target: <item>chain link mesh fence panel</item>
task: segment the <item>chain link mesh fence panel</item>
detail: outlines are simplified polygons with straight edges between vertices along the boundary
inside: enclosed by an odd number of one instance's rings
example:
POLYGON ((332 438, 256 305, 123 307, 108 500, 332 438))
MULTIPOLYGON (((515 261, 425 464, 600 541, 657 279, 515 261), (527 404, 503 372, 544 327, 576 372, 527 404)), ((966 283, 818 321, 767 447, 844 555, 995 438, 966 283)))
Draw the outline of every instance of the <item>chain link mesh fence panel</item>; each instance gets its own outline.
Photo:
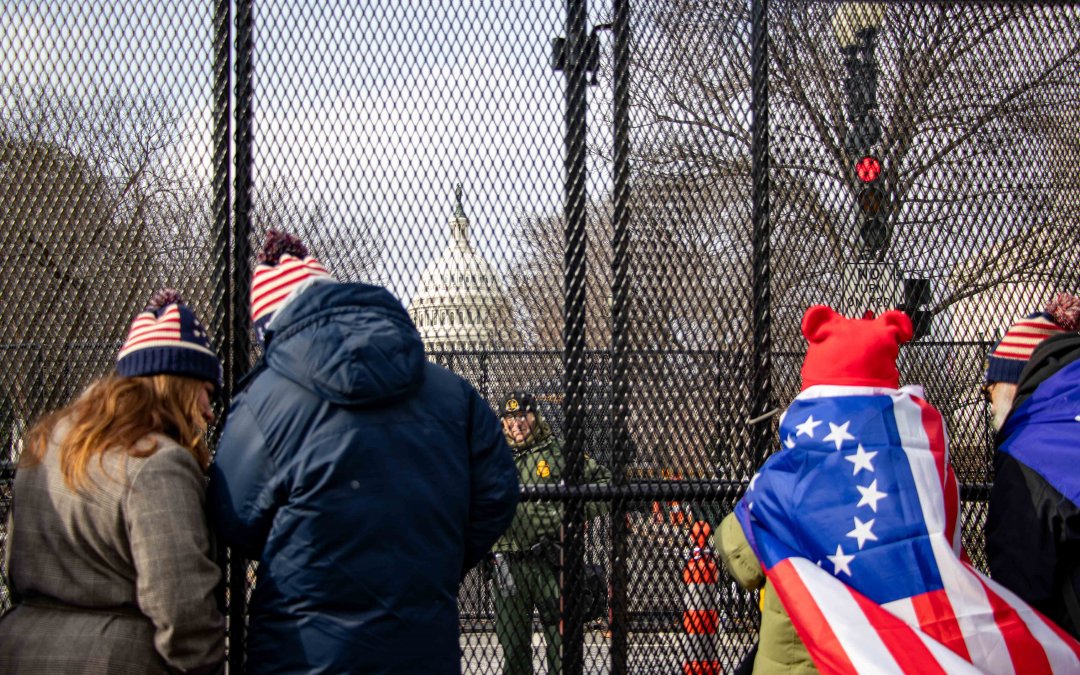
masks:
MULTIPOLYGON (((24 435, 42 414, 66 405, 93 380, 109 372, 132 319, 157 288, 175 287, 214 333, 211 291, 215 277, 205 245, 212 232, 209 192, 212 7, 205 3, 188 2, 165 5, 96 1, 72 5, 64 3, 6 3, 0 10, 0 88, 0 320, 0 398, 3 444, 0 448, 5 513, 8 505, 8 481, 22 451, 24 435)), ((0 586, 0 605, 7 604, 7 588, 0 586)))
MULTIPOLYGON (((919 336, 900 353, 902 382, 919 382, 947 422, 953 463, 963 487, 963 540, 976 566, 986 569, 982 538, 993 446, 989 410, 980 393, 986 354, 1015 318, 1043 308, 1056 291, 1076 293, 1078 164, 1078 12, 1070 4, 996 3, 616 0, 540 4, 277 2, 181 3, 163 7, 110 2, 7 4, 0 12, 4 64, 0 169, 0 451, 6 492, 28 426, 110 369, 131 318, 158 286, 177 287, 217 340, 233 383, 258 356, 246 332, 245 276, 267 229, 296 233, 337 279, 385 285, 403 301, 423 338, 430 359, 467 378, 494 408, 511 389, 531 390, 565 448, 569 481, 524 486, 526 501, 560 506, 564 671, 677 673, 694 660, 733 670, 757 639, 758 597, 738 587, 721 568, 709 591, 720 625, 711 639, 688 632, 682 618, 694 598, 683 573, 700 559, 691 530, 699 520, 717 527, 762 461, 778 447, 777 418, 801 388, 801 315, 809 304, 827 303, 851 315, 902 305, 915 319, 919 336), (602 570, 608 586, 599 617, 586 607, 586 569, 602 570), (613 473, 608 492, 577 489, 589 458, 613 473), (220 124, 236 107, 231 146, 220 124), (595 502, 607 513, 585 517, 595 502)), ((495 632, 495 591, 479 568, 460 587, 462 669, 469 673, 503 673, 505 653, 495 632)), ((551 622, 538 607, 524 626, 530 667, 545 673, 551 622)), ((247 594, 258 573, 233 561, 231 626, 242 629, 247 594)))

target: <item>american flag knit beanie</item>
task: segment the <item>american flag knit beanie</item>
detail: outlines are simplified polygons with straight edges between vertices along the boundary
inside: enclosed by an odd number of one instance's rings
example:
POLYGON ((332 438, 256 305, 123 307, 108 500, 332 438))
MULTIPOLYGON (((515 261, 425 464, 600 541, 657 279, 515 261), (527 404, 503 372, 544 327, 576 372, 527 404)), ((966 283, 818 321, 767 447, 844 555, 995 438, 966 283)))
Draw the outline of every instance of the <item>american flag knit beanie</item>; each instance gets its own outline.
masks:
POLYGON ((251 292, 251 313, 253 325, 260 340, 264 340, 266 329, 276 311, 296 288, 307 280, 316 278, 333 279, 332 275, 310 254, 298 237, 276 230, 269 230, 266 234, 265 241, 257 256, 257 264, 254 271, 251 292))
POLYGON ((118 354, 116 368, 119 375, 126 377, 147 376, 159 374, 179 375, 210 382, 220 389, 222 385, 222 369, 220 361, 210 345, 206 331, 192 310, 185 304, 177 291, 170 289, 162 289, 154 294, 146 308, 134 318, 126 340, 118 354))
POLYGON ((993 346, 987 358, 986 382, 996 382, 1017 383, 1024 367, 1039 343, 1051 336, 1059 333, 1077 331, 1080 326, 1080 298, 1063 293, 1057 295, 1044 311, 1030 314, 1016 321, 1010 326, 1001 340, 993 346))

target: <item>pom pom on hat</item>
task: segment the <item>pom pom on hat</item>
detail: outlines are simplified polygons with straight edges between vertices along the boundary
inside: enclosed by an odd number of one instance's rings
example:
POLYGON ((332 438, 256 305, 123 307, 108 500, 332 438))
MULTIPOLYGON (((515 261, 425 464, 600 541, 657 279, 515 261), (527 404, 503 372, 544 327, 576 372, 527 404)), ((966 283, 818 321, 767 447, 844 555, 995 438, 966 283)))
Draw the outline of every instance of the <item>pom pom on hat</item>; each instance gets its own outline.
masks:
POLYGON ((1080 327, 1080 298, 1063 293, 1059 293, 1046 308, 1046 313, 1050 315, 1056 324, 1068 332, 1076 332, 1080 327))
POLYGON ((164 288, 154 293, 150 300, 143 311, 146 312, 155 312, 169 305, 183 303, 182 298, 178 291, 170 288, 164 288))
POLYGON ((1036 347, 1045 339, 1059 333, 1076 331, 1080 326, 1080 298, 1060 292, 1049 304, 1044 312, 1036 312, 1019 319, 1012 324, 998 343, 994 345, 987 357, 986 382, 996 382, 1017 383, 1024 368, 1036 347))
POLYGON ((282 255, 287 254, 295 258, 306 258, 310 253, 301 240, 293 235, 277 230, 272 229, 267 231, 263 245, 257 255, 257 262, 272 265, 278 265, 282 255))
POLYGON ((802 331, 809 343, 802 370, 803 389, 819 384, 895 388, 899 388, 899 374, 896 364, 900 345, 910 340, 913 334, 911 320, 905 313, 895 310, 886 311, 876 319, 869 311, 862 319, 850 319, 823 305, 815 305, 806 310, 802 322, 802 331))
POLYGON ((332 275, 312 256, 299 238, 278 230, 269 230, 266 234, 263 246, 257 255, 258 264, 254 270, 251 291, 251 311, 252 321, 260 340, 265 340, 265 332, 275 313, 294 290, 309 279, 333 279, 332 275))
POLYGON ((220 389, 222 385, 222 369, 219 359, 210 346, 206 331, 193 312, 183 301, 179 293, 172 289, 162 289, 154 294, 144 310, 134 318, 126 340, 119 352, 116 367, 118 374, 125 377, 148 376, 160 374, 179 375, 210 382, 220 389))

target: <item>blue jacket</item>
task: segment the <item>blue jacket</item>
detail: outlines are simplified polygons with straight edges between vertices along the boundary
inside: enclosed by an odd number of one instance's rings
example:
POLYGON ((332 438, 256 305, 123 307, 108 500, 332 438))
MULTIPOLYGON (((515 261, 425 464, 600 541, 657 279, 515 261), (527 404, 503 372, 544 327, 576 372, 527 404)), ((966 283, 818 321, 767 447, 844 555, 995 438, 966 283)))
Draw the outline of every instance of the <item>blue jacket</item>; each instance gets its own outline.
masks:
POLYGON ((1069 332, 1053 336, 1039 343, 1021 374, 1013 406, 995 441, 994 479, 989 498, 986 526, 987 563, 993 578, 1019 596, 1074 637, 1080 637, 1080 475, 1076 468, 1080 450, 1080 361, 1080 334, 1069 332))
POLYGON ((512 520, 519 495, 518 476, 495 413, 464 379, 426 361, 419 335, 401 304, 386 289, 362 284, 318 284, 306 290, 277 316, 266 354, 233 401, 211 471, 208 505, 219 538, 244 556, 259 561, 251 602, 247 645, 248 673, 460 673, 457 591, 462 576, 482 558, 512 520))

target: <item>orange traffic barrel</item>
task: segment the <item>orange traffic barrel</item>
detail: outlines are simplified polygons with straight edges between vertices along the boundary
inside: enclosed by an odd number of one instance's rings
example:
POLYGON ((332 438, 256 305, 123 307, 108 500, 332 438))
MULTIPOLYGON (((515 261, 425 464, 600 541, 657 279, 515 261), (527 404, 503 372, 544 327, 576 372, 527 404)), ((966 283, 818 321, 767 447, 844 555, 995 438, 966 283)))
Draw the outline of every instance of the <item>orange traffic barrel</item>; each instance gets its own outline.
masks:
POLYGON ((684 598, 683 627, 686 635, 683 668, 684 675, 720 675, 721 669, 718 653, 717 636, 720 626, 720 611, 717 588, 719 570, 709 543, 710 527, 707 522, 699 521, 692 526, 691 536, 695 544, 683 569, 683 581, 686 586, 684 598))

